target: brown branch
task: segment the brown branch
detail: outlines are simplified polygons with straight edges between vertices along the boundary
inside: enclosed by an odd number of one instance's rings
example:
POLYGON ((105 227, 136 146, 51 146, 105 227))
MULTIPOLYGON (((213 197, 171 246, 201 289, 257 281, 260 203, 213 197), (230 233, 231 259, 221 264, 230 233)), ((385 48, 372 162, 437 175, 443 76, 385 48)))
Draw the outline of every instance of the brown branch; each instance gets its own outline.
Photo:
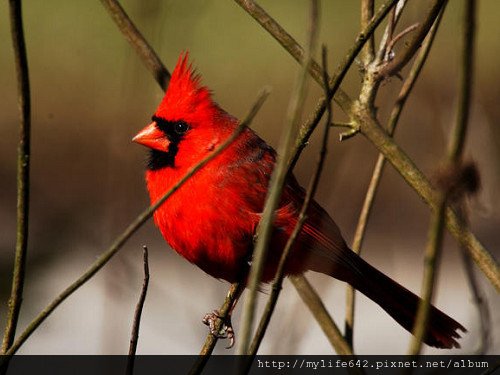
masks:
MULTIPOLYGON (((330 80, 330 94, 329 98, 321 98, 314 113, 305 124, 301 127, 300 138, 297 140, 294 160, 290 164, 289 171, 293 168, 308 140, 324 113, 325 109, 325 103, 333 97, 339 105, 345 109, 352 107, 352 102, 346 93, 339 88, 348 70, 364 45, 383 19, 398 0, 387 0, 377 11, 365 29, 357 35, 353 45, 339 65, 335 73, 330 80)), ((252 0, 234 0, 284 47, 296 61, 302 62, 303 58, 303 49, 268 13, 252 0)), ((322 84, 322 76, 320 67, 314 60, 310 67, 310 73, 317 83, 322 84)))
POLYGON ((401 70, 410 60, 415 54, 418 49, 419 49, 422 42, 426 36, 441 10, 446 4, 447 0, 436 0, 429 8, 424 20, 420 25, 416 33, 406 49, 394 59, 390 62, 382 66, 378 72, 377 77, 378 80, 382 80, 387 77, 395 74, 401 70))
MULTIPOLYGON (((422 46, 422 48, 413 65, 399 93, 394 106, 392 110, 387 128, 387 132, 389 136, 393 136, 402 111, 408 97, 424 65, 429 53, 444 12, 444 8, 436 20, 422 46)), ((360 254, 366 230, 367 223, 369 219, 382 174, 386 159, 382 153, 378 156, 365 198, 356 229, 352 245, 352 249, 355 253, 360 254)), ((354 298, 355 290, 352 286, 348 285, 346 293, 346 310, 345 333, 346 339, 352 346, 353 342, 353 335, 355 302, 354 298)))
POLYGON ((101 2, 113 19, 125 38, 131 45, 151 73, 164 91, 167 89, 170 78, 170 74, 161 61, 154 50, 144 38, 117 0, 101 0, 101 2))
MULTIPOLYGON (((476 5, 475 0, 466 0, 465 5, 462 32, 462 44, 459 83, 459 95, 456 121, 448 149, 447 162, 447 168, 459 168, 461 161, 468 124, 471 93, 471 86, 473 70, 476 5)), ((440 188, 438 193, 437 204, 431 225, 428 242, 425 253, 424 276, 422 290, 422 300, 419 305, 414 330, 414 336, 409 351, 409 355, 416 355, 420 353, 422 342, 427 332, 427 326, 433 293, 436 274, 442 249, 442 240, 445 216, 446 204, 451 194, 454 183, 440 188)))
POLYGON ((392 40, 395 27, 396 27, 402 13, 408 1, 409 0, 399 0, 395 7, 393 8, 389 17, 389 20, 381 40, 379 46, 377 53, 373 62, 373 66, 378 66, 386 58, 389 51, 387 48, 388 43, 392 40))
MULTIPOLYGON (((463 246, 460 246, 460 252, 464 268, 472 295, 472 299, 479 313, 478 321, 479 320, 480 343, 478 348, 475 352, 475 354, 484 355, 488 352, 491 344, 491 331, 492 327, 491 322, 491 315, 487 300, 481 288, 481 285, 474 271, 474 265, 468 252, 463 246)), ((461 201, 456 203, 458 215, 468 226, 468 215, 466 206, 466 202, 461 201)))
POLYGON ((289 161, 293 156, 294 145, 306 96, 307 81, 310 62, 315 49, 318 32, 318 0, 312 0, 307 42, 304 61, 298 75, 287 113, 287 122, 278 151, 278 159, 270 180, 265 204, 256 234, 257 238, 254 248, 248 282, 248 294, 244 302, 241 320, 240 337, 238 350, 239 354, 247 354, 251 340, 256 302, 256 298, 264 267, 269 243, 273 230, 273 224, 275 212, 278 207, 283 189, 286 183, 289 161))
POLYGON ((420 24, 416 23, 408 27, 399 33, 389 42, 387 47, 387 51, 391 51, 394 47, 396 43, 406 35, 417 29, 419 25, 420 24))
POLYGON ((352 349, 344 339, 339 329, 328 313, 327 313, 323 303, 307 280, 302 274, 297 276, 291 276, 290 279, 300 296, 308 307, 327 337, 331 344, 339 355, 353 355, 352 349))
POLYGON ((11 25, 11 34, 14 52, 17 83, 19 114, 19 137, 17 167, 17 224, 15 258, 11 294, 8 305, 7 321, 0 353, 5 355, 14 340, 22 301, 27 253, 29 214, 29 193, 30 181, 29 177, 30 165, 30 141, 31 125, 30 86, 26 47, 24 35, 21 5, 21 0, 9 0, 9 13, 11 25))
POLYGON ((149 283, 149 278, 148 251, 147 246, 143 246, 144 254, 143 253, 144 274, 144 278, 140 296, 136 307, 134 316, 131 336, 130 341, 129 351, 127 359, 126 374, 128 375, 132 375, 133 373, 136 351, 138 341, 140 324, 142 312, 146 296, 149 283))
MULTIPOLYGON (((232 306, 239 297, 243 291, 245 286, 245 282, 237 282, 232 284, 224 301, 221 307, 218 311, 219 315, 215 322, 215 330, 219 331, 232 306)), ((203 347, 201 351, 189 373, 189 375, 196 375, 202 372, 212 353, 218 340, 216 336, 209 332, 203 347)))
MULTIPOLYGON (((374 0, 361 0, 361 30, 363 30, 369 23, 373 16, 374 12, 374 0)), ((363 49, 361 56, 361 60, 364 66, 368 65, 373 61, 374 55, 374 38, 373 33, 368 39, 366 44, 363 49)))
MULTIPOLYGON (((318 161, 299 215, 298 220, 288 240, 281 256, 272 286, 271 292, 266 306, 249 351, 249 358, 247 360, 247 366, 245 371, 247 373, 257 352, 266 331, 275 307, 281 290, 284 277, 285 268, 287 264, 290 252, 307 218, 307 212, 316 191, 322 171, 327 150, 328 137, 331 119, 331 102, 329 102, 322 139, 322 142, 319 154, 318 161)), ((324 83, 325 91, 328 84, 326 48, 326 46, 322 47, 322 64, 324 75, 324 83)))

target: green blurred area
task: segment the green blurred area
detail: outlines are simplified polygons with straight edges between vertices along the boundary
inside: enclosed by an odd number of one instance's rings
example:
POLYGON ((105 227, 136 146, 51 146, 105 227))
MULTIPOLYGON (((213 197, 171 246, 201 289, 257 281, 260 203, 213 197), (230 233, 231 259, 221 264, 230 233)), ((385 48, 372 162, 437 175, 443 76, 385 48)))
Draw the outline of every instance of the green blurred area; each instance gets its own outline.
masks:
MULTIPOLYGON (((30 72, 32 103, 31 213, 28 282, 34 282, 40 269, 58 257, 87 248, 91 262, 149 201, 142 177, 145 149, 131 143, 131 139, 148 121, 162 98, 161 90, 119 31, 99 1, 45 1, 23 1, 23 11, 30 72)), ((262 87, 271 85, 272 93, 251 127, 275 147, 278 143, 298 65, 265 31, 234 2, 213 0, 151 1, 127 0, 122 5, 171 72, 182 50, 188 50, 205 84, 213 90, 215 99, 225 110, 241 119, 262 87)), ((477 161, 482 175, 482 192, 472 203, 473 226, 480 239, 494 251, 500 243, 497 228, 500 220, 498 213, 500 131, 498 127, 500 116, 500 72, 498 68, 500 53, 499 0, 484 0, 479 3, 474 93, 467 156, 477 161)), ((461 1, 453 0, 449 4, 430 57, 403 113, 396 139, 427 175, 431 176, 444 153, 448 130, 454 120, 456 96, 461 1)), ((8 18, 8 2, 0 3, 0 224, 0 302, 7 300, 15 239, 15 210, 17 126, 18 122, 15 76, 8 18)), ((336 129, 331 136, 327 161, 317 199, 332 214, 350 244, 364 195, 377 155, 376 149, 360 136, 339 144, 336 129)), ((389 166, 385 172, 370 224, 368 239, 382 239, 376 251, 382 254, 395 236, 414 236, 419 247, 415 252, 420 253, 424 246, 429 214, 428 209, 389 166)), ((322 1, 319 40, 328 47, 330 73, 334 70, 351 45, 359 29, 359 1, 322 1)), ((304 41, 308 1, 263 0, 258 3, 300 42, 304 41)), ((384 124, 401 84, 397 77, 382 86, 377 104, 380 121, 384 124)), ((296 170, 299 180, 306 185, 315 162, 318 139, 314 136, 296 170)), ((410 2, 398 27, 400 31, 418 20, 430 2, 410 2)), ((355 98, 359 86, 360 75, 354 65, 342 87, 355 98)), ((322 91, 311 81, 305 114, 310 114, 322 91)), ((160 237, 150 223, 143 235, 160 237)), ((346 120, 340 109, 335 108, 334 118, 338 121, 346 120)), ((4 323, 4 306, 0 306, 0 329, 4 323)))

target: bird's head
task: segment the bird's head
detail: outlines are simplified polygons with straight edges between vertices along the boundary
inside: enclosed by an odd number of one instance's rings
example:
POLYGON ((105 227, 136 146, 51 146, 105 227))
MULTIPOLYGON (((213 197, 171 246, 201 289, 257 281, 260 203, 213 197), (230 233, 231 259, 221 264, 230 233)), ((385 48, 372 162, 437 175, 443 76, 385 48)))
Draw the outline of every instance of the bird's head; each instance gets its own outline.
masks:
POLYGON ((152 122, 137 134, 132 140, 137 143, 149 147, 151 151, 148 167, 149 170, 155 170, 167 167, 190 167, 198 162, 217 145, 223 142, 231 133, 234 128, 235 119, 219 108, 212 99, 210 90, 201 84, 201 78, 188 62, 188 52, 181 55, 174 70, 167 90, 163 99, 152 118, 152 122))

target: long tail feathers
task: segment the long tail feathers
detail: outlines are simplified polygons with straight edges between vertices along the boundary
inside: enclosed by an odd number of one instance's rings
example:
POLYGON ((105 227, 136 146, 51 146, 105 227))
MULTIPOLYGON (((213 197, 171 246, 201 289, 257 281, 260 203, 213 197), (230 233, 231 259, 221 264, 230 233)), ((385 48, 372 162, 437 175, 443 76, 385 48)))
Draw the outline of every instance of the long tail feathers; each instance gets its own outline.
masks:
MULTIPOLYGON (((413 293, 396 282, 373 267, 360 258, 356 256, 357 275, 351 279, 346 276, 346 281, 379 305, 404 328, 412 333, 419 303, 421 299, 413 293)), ((428 329, 424 342, 433 347, 450 349, 455 347, 459 349, 460 345, 457 341, 460 337, 458 330, 466 332, 466 329, 459 323, 435 307, 431 305, 428 329)), ((339 276, 331 275, 335 277, 339 276)))

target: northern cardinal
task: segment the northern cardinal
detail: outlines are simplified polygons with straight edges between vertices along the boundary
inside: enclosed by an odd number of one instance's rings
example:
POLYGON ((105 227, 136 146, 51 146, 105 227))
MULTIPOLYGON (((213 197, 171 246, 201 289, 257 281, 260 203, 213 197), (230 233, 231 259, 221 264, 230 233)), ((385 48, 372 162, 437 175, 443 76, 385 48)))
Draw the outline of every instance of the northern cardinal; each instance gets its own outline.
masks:
MULTIPOLYGON (((269 182, 277 157, 275 150, 248 127, 233 143, 183 184, 154 214, 156 224, 172 249, 213 277, 231 282, 237 281, 243 265, 251 261, 254 237, 264 205, 269 182)), ((195 165, 215 150, 233 133, 239 121, 219 107, 212 99, 210 90, 201 84, 199 75, 194 71, 186 53, 180 57, 171 78, 168 90, 149 124, 135 136, 134 141, 151 148, 146 174, 146 179, 152 205, 168 191, 195 165)), ((313 201, 307 213, 308 217, 291 253, 286 271, 289 276, 311 270, 325 274, 348 283, 379 305, 403 327, 411 333, 420 298, 364 261, 348 247, 335 223, 328 214, 317 202, 313 201)), ((283 249, 296 223, 305 195, 304 190, 292 175, 286 185, 275 217, 273 232, 261 282, 267 282, 273 279, 283 249)), ((462 325, 433 306, 430 312, 428 332, 424 342, 429 345, 440 348, 460 347, 458 330, 466 331, 462 325)))

